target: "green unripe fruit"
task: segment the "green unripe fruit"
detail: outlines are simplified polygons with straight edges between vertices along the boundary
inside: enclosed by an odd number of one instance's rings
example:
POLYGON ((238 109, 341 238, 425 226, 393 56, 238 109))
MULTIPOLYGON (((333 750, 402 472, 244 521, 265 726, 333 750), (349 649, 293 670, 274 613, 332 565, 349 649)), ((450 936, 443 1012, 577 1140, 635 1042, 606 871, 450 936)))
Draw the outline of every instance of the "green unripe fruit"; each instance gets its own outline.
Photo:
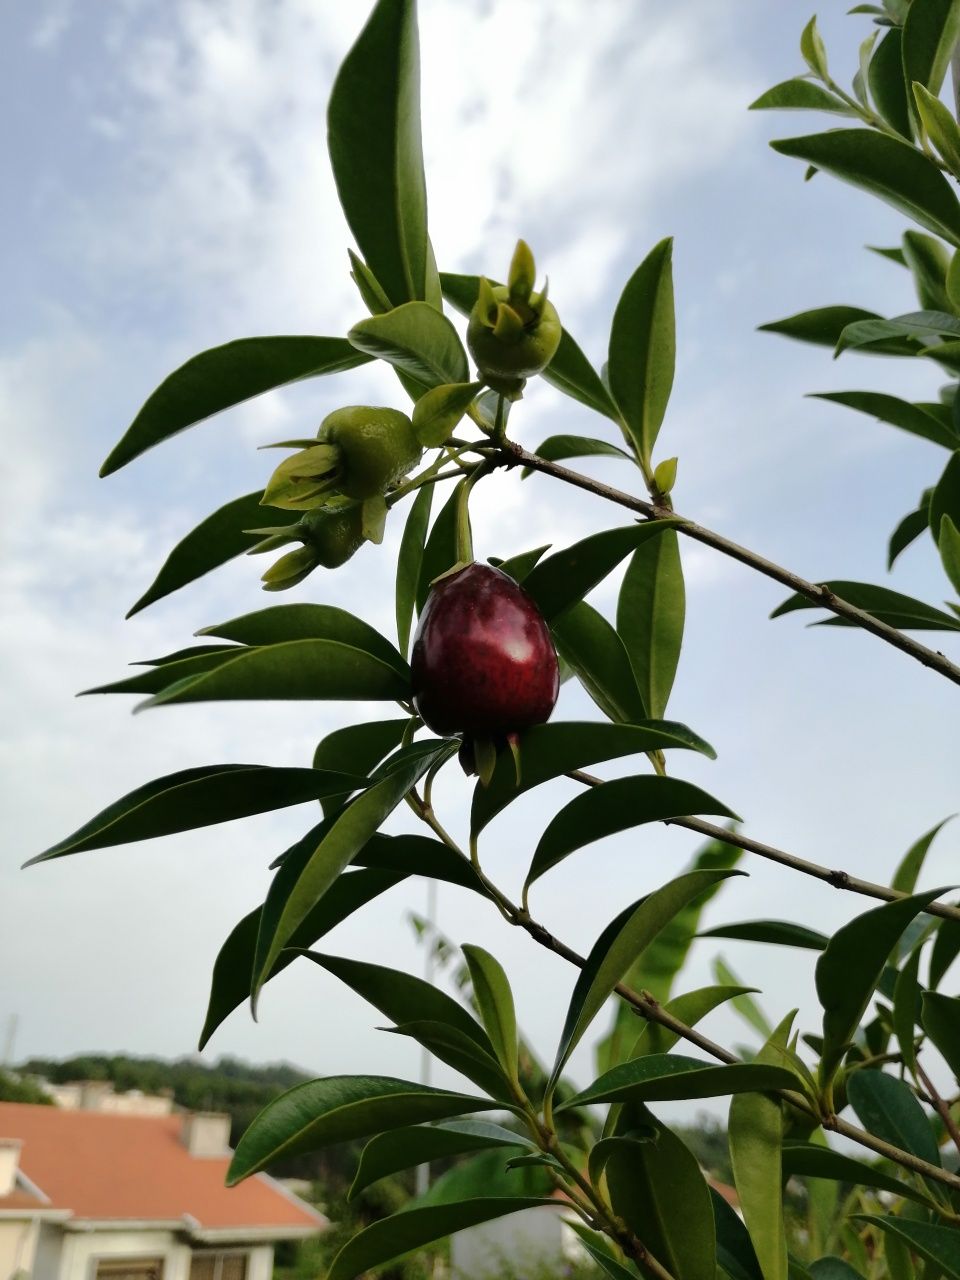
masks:
POLYGON ((470 314, 467 333, 467 345, 476 362, 480 375, 489 386, 512 399, 519 398, 526 378, 541 372, 554 356, 562 335, 562 327, 555 307, 547 300, 546 288, 538 294, 533 292, 535 268, 533 257, 527 245, 521 239, 514 254, 507 285, 492 285, 485 278, 481 278, 478 298, 470 314))
POLYGON ((315 554, 317 564, 327 568, 337 568, 351 558, 365 540, 363 530, 363 508, 360 502, 350 502, 316 509, 307 513, 297 525, 297 534, 315 554))
POLYGON ((391 408, 363 406, 347 406, 331 412, 323 421, 318 432, 320 442, 339 446, 340 462, 336 483, 337 490, 349 498, 364 499, 378 496, 398 481, 419 461, 422 451, 411 421, 407 415, 391 408))

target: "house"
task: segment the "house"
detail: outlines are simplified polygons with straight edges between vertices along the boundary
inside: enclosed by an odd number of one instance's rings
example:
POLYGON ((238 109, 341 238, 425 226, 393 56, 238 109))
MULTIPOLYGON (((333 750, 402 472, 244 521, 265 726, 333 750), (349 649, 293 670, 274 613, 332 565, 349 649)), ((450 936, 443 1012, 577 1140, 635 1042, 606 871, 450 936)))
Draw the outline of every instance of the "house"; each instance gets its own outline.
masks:
POLYGON ((146 1115, 0 1102, 0 1280, 270 1280, 274 1242, 315 1236, 327 1225, 325 1217, 265 1175, 257 1175, 229 1190, 224 1183, 229 1160, 229 1117, 210 1113, 146 1115))

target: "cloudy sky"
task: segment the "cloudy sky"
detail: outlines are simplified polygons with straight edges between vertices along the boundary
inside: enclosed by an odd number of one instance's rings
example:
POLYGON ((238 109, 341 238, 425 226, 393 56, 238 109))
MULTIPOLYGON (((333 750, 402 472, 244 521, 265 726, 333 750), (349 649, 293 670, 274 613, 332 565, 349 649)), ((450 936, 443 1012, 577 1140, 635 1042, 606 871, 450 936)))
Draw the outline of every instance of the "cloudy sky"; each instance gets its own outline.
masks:
MULTIPOLYGON (((104 1049, 178 1056, 194 1050, 216 951, 234 923, 263 898, 271 859, 315 820, 309 806, 146 844, 76 856, 23 872, 18 865, 145 780, 189 766, 230 761, 306 765, 317 738, 356 713, 349 704, 210 704, 132 715, 126 699, 73 699, 75 691, 121 676, 126 663, 183 647, 198 627, 262 607, 258 561, 240 560, 125 623, 122 619, 176 540, 218 505, 263 483, 267 466, 256 445, 309 432, 340 403, 403 403, 391 375, 370 368, 276 392, 185 434, 103 482, 97 467, 153 386, 192 353, 235 337, 276 333, 340 334, 364 313, 346 273, 348 239, 324 150, 326 100, 335 70, 363 22, 365 7, 322 0, 36 0, 2 7, 0 87, 6 117, 0 379, 5 448, 0 624, 3 850, 0 868, 0 1027, 18 1017, 14 1057, 104 1049)), ((502 274, 518 234, 532 243, 565 322, 599 365, 619 287, 657 239, 675 235, 679 368, 659 455, 679 454, 678 509, 812 578, 884 579, 886 536, 942 465, 934 447, 803 395, 808 391, 865 387, 933 397, 936 374, 795 345, 755 331, 757 324, 812 306, 847 302, 894 314, 915 306, 906 274, 861 247, 898 241, 903 220, 868 198, 773 154, 766 140, 822 128, 822 118, 746 112, 761 89, 801 69, 797 44, 806 4, 542 0, 422 1, 423 111, 432 235, 442 269, 502 274)), ((952 687, 868 636, 766 619, 784 591, 701 547, 684 546, 689 630, 670 712, 715 743, 718 762, 674 756, 672 766, 744 815, 748 833, 821 862, 884 881, 912 839, 957 808, 952 687)), ((375 1031, 380 1016, 312 967, 296 966, 266 991, 259 1025, 238 1010, 205 1053, 291 1060, 318 1073, 417 1071, 416 1051, 375 1031)), ((532 907, 549 928, 582 950, 625 904, 680 871, 697 844, 681 830, 644 829, 581 851, 537 886, 532 907)), ((477 552, 504 555, 547 541, 561 544, 624 519, 593 498, 514 475, 480 487, 476 514, 477 552)), ((506 963, 529 1037, 551 1057, 575 974, 456 890, 440 890, 440 928, 454 940, 484 943, 506 963)), ((711 906, 711 922, 778 916, 828 931, 867 904, 747 857, 741 878, 711 906)), ((423 962, 406 917, 424 906, 425 885, 415 880, 383 897, 329 938, 328 948, 419 972, 423 962)), ((311 579, 285 598, 339 603, 390 633, 394 529, 382 549, 365 548, 343 573, 311 579)), ((817 1028, 810 957, 728 941, 722 953, 775 1015, 799 1003, 804 1030, 817 1028)), ((486 867, 509 891, 517 891, 539 830, 572 783, 529 794, 489 831, 486 867)), ((610 429, 545 386, 533 387, 513 417, 514 433, 531 447, 548 433, 610 429)), ((901 558, 892 585, 939 603, 945 580, 925 539, 901 558)), ((849 80, 864 22, 833 14, 821 22, 839 75, 849 80)), ((956 882, 956 833, 949 827, 930 856, 923 884, 956 882)), ((452 776, 439 799, 447 824, 461 830, 469 790, 452 776)), ((696 943, 684 987, 708 983, 717 943, 696 943)), ((750 1037, 732 1013, 719 1011, 705 1028, 728 1043, 750 1037)), ((589 718, 592 704, 567 685, 556 715, 589 718)), ((596 476, 630 483, 616 463, 596 463, 596 476)), ((591 1065, 586 1045, 572 1065, 582 1081, 591 1065)), ((615 579, 594 598, 610 607, 615 579)))

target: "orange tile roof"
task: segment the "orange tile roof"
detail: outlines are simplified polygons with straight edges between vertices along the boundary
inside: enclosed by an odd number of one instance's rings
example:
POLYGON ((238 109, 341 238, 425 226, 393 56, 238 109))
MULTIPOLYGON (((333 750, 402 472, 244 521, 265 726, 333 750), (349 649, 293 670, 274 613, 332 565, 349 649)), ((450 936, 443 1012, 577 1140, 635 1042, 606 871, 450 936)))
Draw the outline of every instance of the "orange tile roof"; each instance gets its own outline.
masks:
MULTIPOLYGON (((326 1220, 264 1176, 256 1176, 229 1190, 224 1184, 229 1157, 195 1158, 180 1141, 181 1116, 146 1117, 61 1109, 52 1106, 0 1103, 0 1137, 21 1140, 20 1169, 50 1202, 48 1207, 71 1211, 75 1218, 96 1220, 175 1221, 187 1215, 198 1221, 201 1230, 269 1228, 319 1229, 326 1220)), ((0 1208, 15 1208, 14 1197, 0 1198, 0 1208)))

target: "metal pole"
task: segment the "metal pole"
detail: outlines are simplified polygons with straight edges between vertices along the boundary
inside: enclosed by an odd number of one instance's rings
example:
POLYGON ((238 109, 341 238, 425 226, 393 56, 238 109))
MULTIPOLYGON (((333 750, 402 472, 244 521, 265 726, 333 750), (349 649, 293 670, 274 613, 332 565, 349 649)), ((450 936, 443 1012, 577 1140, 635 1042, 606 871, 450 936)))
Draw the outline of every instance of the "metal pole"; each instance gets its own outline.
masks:
MULTIPOLYGON (((433 878, 427 880, 427 897, 426 918, 428 927, 426 931, 427 941, 424 977, 427 982, 432 984, 435 976, 435 952, 434 937, 437 913, 437 883, 433 878)), ((415 1188, 417 1196, 426 1192, 429 1186, 430 1165, 425 1163, 417 1166, 415 1188)), ((420 1079, 422 1084, 429 1085, 431 1080, 431 1057, 425 1046, 421 1052, 421 1062, 420 1079)))

